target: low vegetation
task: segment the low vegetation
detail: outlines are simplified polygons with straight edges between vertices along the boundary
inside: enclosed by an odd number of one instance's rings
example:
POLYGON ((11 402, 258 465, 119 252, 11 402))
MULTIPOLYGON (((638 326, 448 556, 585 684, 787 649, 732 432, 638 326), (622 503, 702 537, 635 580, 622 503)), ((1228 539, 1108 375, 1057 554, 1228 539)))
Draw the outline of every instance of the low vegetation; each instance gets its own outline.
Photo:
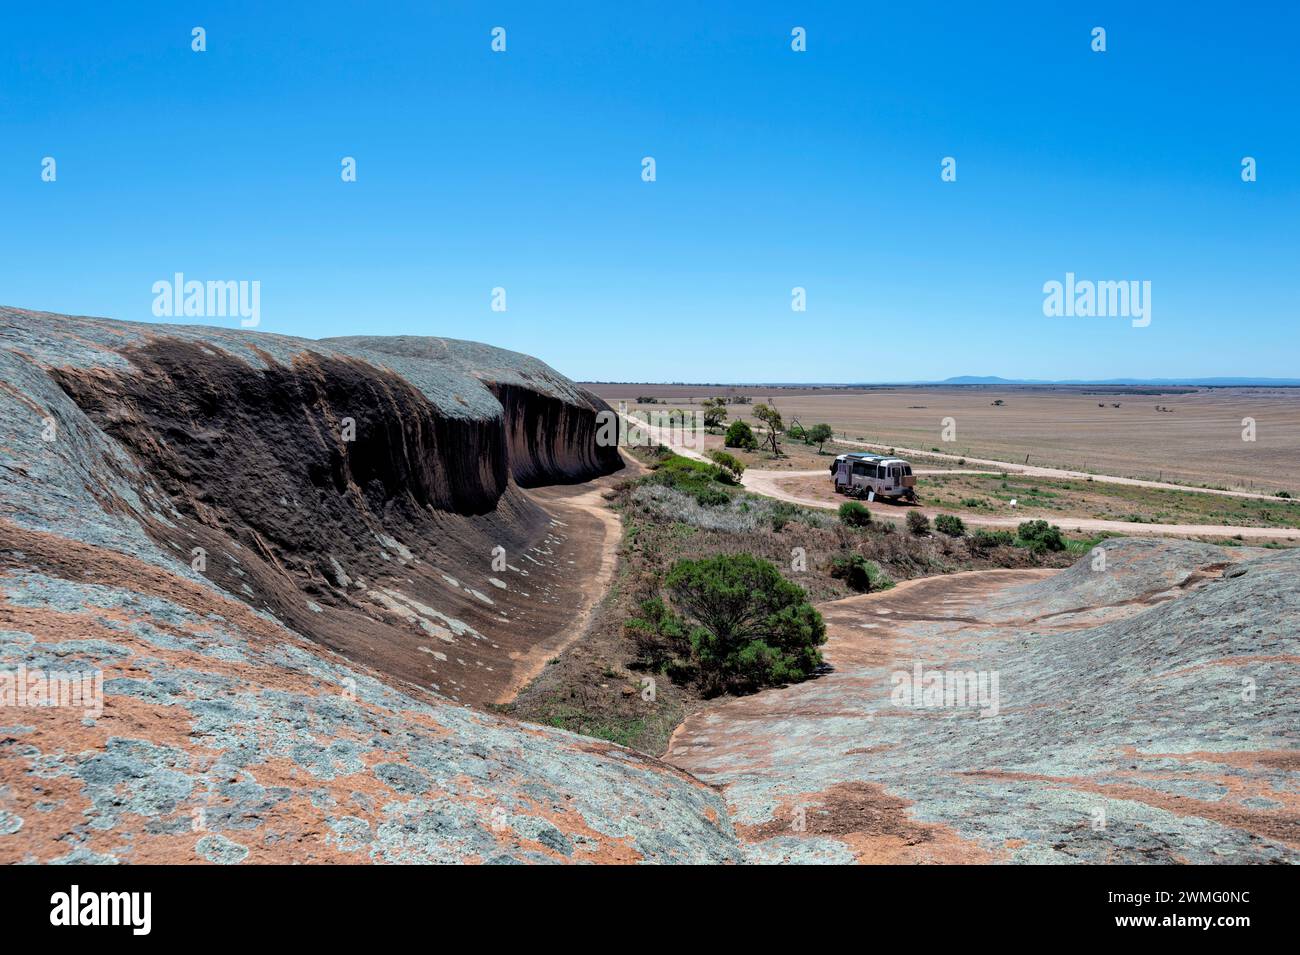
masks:
POLYGON ((859 528, 870 525, 872 518, 869 509, 861 503, 856 501, 846 501, 839 506, 838 513, 839 520, 846 526, 859 528))
POLYGON ((725 434, 724 443, 726 447, 752 451, 758 449, 758 441, 753 432, 752 428, 744 421, 736 420, 729 425, 725 434))
POLYGON ((1067 547, 1060 528, 1049 524, 1043 520, 1031 520, 1020 524, 1018 529, 1017 540, 1020 545, 1026 547, 1033 553, 1060 552, 1067 547))
POLYGON ((855 591, 864 592, 883 590, 893 586, 893 582, 875 562, 855 553, 844 553, 832 559, 831 577, 842 580, 855 591))
POLYGON ((636 667, 666 675, 677 683, 694 683, 706 699, 725 692, 746 693, 765 687, 808 679, 821 663, 820 645, 825 642, 825 624, 801 587, 785 579, 772 563, 743 553, 676 561, 663 583, 672 605, 657 597, 642 602, 640 615, 629 618, 624 627, 637 649, 636 667))
POLYGON ((724 451, 713 450, 708 453, 708 457, 717 465, 721 472, 722 479, 731 484, 739 485, 746 467, 744 463, 734 456, 724 451))
POLYGON ((961 518, 954 515, 940 514, 934 518, 934 526, 937 531, 951 537, 962 537, 965 533, 965 525, 961 518))
POLYGON ((1034 551, 1007 532, 959 537, 901 532, 892 522, 871 520, 854 527, 833 513, 753 495, 729 482, 725 459, 703 462, 680 458, 666 449, 642 449, 635 453, 652 471, 606 491, 607 502, 620 513, 624 529, 615 580, 582 639, 563 651, 506 710, 516 716, 610 740, 656 755, 662 753, 674 728, 712 694, 745 693, 764 686, 816 676, 825 631, 810 613, 820 602, 880 590, 918 576, 994 567, 1064 566, 1076 559, 1072 552, 1034 551), (755 593, 773 595, 771 603, 755 598, 755 593))

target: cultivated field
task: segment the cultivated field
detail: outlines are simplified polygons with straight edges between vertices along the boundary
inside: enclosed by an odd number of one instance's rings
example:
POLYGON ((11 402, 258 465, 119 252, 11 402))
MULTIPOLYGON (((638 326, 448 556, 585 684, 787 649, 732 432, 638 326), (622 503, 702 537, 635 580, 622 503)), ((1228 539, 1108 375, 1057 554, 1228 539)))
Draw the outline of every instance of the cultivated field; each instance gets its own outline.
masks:
MULTIPOLYGON (((774 400, 787 423, 796 418, 805 425, 828 422, 839 436, 907 448, 1038 465, 1236 490, 1300 492, 1300 389, 1275 388, 1183 389, 964 386, 833 389, 594 384, 587 387, 608 401, 626 400, 635 408, 637 396, 658 396, 665 407, 689 408, 693 400, 712 395, 748 394, 754 402, 774 400), (1242 440, 1245 418, 1255 420, 1255 441, 1242 440), (955 440, 943 441, 944 418, 955 422, 955 440)), ((751 405, 731 405, 728 414, 753 422, 751 405)))

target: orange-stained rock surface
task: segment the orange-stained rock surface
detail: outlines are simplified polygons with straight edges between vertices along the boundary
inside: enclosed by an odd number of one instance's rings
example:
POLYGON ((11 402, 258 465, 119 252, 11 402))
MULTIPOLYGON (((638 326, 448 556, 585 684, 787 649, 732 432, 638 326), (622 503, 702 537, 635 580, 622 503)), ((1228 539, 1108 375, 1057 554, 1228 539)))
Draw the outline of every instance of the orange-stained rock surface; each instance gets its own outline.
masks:
POLYGON ((1295 862, 1300 860, 1300 657, 1300 552, 1238 551, 1190 541, 1106 540, 1102 561, 1094 552, 1066 571, 992 571, 917 579, 891 590, 823 605, 830 637, 824 654, 832 671, 806 683, 721 703, 692 715, 676 732, 665 759, 722 788, 749 857, 755 861, 960 862, 1295 862), (920 665, 924 690, 930 674, 970 674, 985 678, 985 697, 906 696, 920 665))
POLYGON ((618 747, 468 708, 507 694, 549 648, 563 644, 608 577, 612 527, 583 502, 588 482, 618 467, 617 453, 593 443, 595 415, 603 405, 536 360, 471 343, 407 339, 383 350, 213 329, 119 323, 0 308, 0 862, 731 862, 743 858, 718 794, 677 769, 618 747))

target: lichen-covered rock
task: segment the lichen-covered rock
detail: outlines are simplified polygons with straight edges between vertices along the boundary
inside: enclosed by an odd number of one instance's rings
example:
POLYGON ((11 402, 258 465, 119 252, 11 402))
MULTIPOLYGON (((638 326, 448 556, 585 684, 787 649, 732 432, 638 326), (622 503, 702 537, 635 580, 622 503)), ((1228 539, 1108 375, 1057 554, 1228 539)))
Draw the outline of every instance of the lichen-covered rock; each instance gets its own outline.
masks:
POLYGON ((1194 542, 1124 539, 1104 542, 1105 560, 1089 555, 1065 572, 980 572, 913 581, 889 591, 825 605, 830 640, 824 654, 835 671, 808 683, 721 704, 692 716, 676 734, 666 759, 723 788, 752 860, 920 862, 1300 862, 1300 551, 1242 552, 1194 542), (935 674, 944 682, 934 698, 899 691, 929 688, 935 674), (947 695, 950 677, 961 677, 968 693, 947 695))
POLYGON ((0 862, 430 862, 739 861, 738 843, 719 796, 680 770, 611 745, 469 709, 453 699, 490 700, 508 685, 520 654, 574 622, 572 579, 589 547, 515 485, 513 475, 554 482, 595 476, 616 466, 606 452, 585 445, 598 406, 542 363, 483 346, 438 340, 441 358, 214 329, 138 325, 0 309, 0 724, 0 862), (536 442, 526 436, 536 427, 559 427, 562 437, 536 442), (507 569, 491 567, 495 547, 501 547, 507 569), (355 423, 355 441, 343 437, 344 417, 355 423))

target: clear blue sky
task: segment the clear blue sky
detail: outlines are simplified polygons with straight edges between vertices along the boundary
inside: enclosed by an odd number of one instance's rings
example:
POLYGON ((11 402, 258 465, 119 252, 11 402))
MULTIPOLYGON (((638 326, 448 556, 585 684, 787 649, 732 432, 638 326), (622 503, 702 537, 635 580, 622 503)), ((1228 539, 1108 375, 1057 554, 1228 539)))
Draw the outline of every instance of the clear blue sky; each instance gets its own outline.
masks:
POLYGON ((577 379, 670 381, 857 381, 925 379, 961 374, 1048 377, 1227 375, 1293 376, 1300 372, 1300 14, 1295 3, 546 3, 229 3, 7 4, 0 45, 0 304, 151 321, 152 284, 181 270, 188 278, 260 280, 263 330, 313 337, 361 333, 441 335, 479 340, 534 354, 577 379), (1044 318, 1042 284, 1070 271, 1082 278, 1152 281, 1152 325, 1136 330, 1124 319, 1044 318), (958 182, 940 182, 941 157, 958 159, 958 182), (356 156, 359 182, 341 182, 340 159, 356 156), (207 28, 207 53, 190 52, 191 27, 207 28), (489 310, 492 287, 507 288, 508 313, 489 310), (508 52, 490 52, 490 29, 506 27, 508 52), (807 28, 808 52, 790 51, 791 27, 807 28), (1240 181, 1244 155, 1258 159, 1259 182, 1240 181), (807 288, 808 311, 790 311, 791 287, 807 288), (1107 53, 1090 51, 1091 28, 1107 28, 1107 53), (41 182, 41 158, 56 157, 58 181, 41 182), (640 180, 644 155, 656 157, 658 182, 640 180))

